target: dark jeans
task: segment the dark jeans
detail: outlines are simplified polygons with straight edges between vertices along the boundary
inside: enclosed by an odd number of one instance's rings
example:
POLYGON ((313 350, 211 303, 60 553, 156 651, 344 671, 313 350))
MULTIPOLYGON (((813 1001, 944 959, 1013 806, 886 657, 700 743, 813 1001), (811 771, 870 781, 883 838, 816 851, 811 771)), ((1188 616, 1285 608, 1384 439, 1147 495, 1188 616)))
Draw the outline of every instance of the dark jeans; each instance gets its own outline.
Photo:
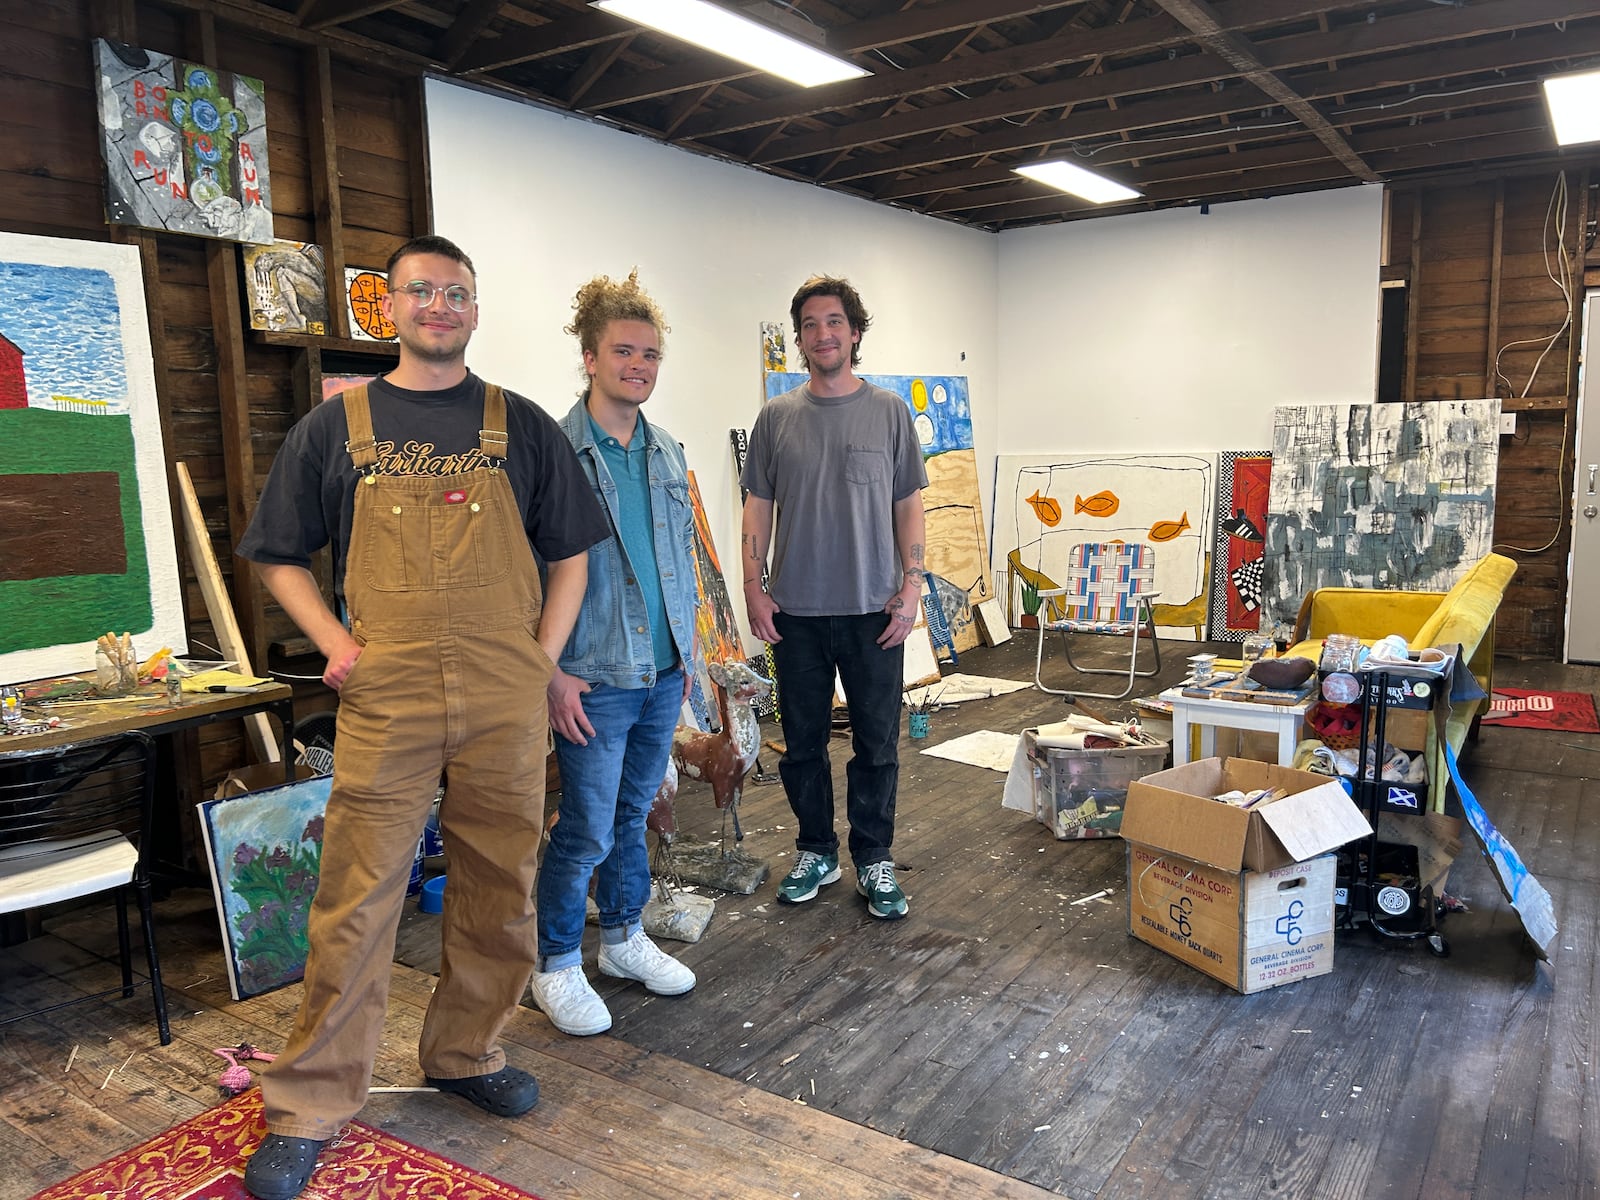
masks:
POLYGON ((844 690, 852 733, 853 756, 846 768, 850 858, 858 870, 879 861, 891 861, 897 790, 903 648, 884 649, 875 644, 890 619, 884 611, 860 615, 805 617, 774 613, 774 625, 782 640, 772 646, 780 690, 780 714, 786 749, 778 767, 798 825, 797 850, 836 855, 838 848, 829 742, 836 670, 844 690))

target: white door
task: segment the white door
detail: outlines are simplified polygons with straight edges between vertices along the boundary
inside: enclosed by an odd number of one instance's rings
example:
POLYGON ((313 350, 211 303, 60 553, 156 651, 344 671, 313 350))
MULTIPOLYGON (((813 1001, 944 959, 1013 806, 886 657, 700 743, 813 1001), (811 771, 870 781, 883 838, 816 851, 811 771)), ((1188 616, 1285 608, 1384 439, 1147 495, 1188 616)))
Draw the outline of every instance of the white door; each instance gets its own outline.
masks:
POLYGON ((1600 291, 1591 291, 1585 299, 1577 411, 1577 434, 1572 515, 1573 519, 1567 610, 1566 662, 1600 663, 1600 291))

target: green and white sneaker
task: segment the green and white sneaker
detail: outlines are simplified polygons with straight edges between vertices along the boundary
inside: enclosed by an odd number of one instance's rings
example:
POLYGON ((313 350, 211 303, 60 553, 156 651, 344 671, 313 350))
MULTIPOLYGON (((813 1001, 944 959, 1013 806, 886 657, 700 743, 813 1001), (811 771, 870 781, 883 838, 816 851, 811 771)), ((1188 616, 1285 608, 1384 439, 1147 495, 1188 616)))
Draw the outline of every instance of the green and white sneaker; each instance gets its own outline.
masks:
POLYGON ((809 851, 798 851, 792 870, 779 882, 777 900, 794 905, 815 899, 821 886, 837 882, 841 876, 837 854, 824 855, 809 851))
POLYGON ((906 898, 896 881, 894 865, 891 861, 881 861, 859 869, 857 873, 857 892, 866 898, 869 913, 875 917, 885 919, 897 919, 906 916, 908 909, 906 898))

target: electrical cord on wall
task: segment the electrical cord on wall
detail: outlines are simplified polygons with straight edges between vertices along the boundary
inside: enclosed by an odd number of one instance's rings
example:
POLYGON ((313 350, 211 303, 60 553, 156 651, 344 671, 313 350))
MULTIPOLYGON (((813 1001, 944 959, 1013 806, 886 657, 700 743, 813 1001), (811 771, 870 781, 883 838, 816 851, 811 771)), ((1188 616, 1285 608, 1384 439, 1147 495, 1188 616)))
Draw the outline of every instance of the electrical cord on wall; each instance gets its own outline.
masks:
MULTIPOLYGON (((1537 375, 1547 355, 1562 335, 1572 329, 1575 308, 1574 283, 1565 240, 1568 195, 1565 171, 1558 174, 1547 211, 1545 224, 1547 236, 1553 221, 1557 268, 1551 269, 1551 237, 1545 237, 1543 247, 1547 274, 1560 290, 1566 303, 1566 312, 1563 322, 1548 338, 1521 339, 1508 342, 1500 348, 1495 357, 1495 376, 1511 393, 1512 385, 1500 369, 1500 361, 1505 352, 1515 346, 1545 344, 1520 395, 1524 399, 1530 394, 1537 375)), ((1493 549, 1504 549, 1526 554, 1539 554, 1552 549, 1559 541, 1564 529, 1569 503, 1561 485, 1570 428, 1570 415, 1564 406, 1562 414, 1562 434, 1556 474, 1558 524, 1550 540, 1540 547, 1530 548, 1498 543, 1493 549)), ((1570 393, 1571 380, 1569 355, 1563 395, 1570 393)))

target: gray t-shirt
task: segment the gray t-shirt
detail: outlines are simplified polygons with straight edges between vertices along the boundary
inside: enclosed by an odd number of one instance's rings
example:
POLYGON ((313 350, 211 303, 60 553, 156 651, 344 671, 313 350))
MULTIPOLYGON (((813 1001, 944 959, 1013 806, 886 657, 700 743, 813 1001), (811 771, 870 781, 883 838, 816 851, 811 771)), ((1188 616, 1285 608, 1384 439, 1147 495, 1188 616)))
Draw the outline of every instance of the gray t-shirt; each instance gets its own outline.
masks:
POLYGON ((893 504, 928 485, 922 455, 907 404, 892 393, 865 382, 856 392, 844 397, 816 397, 803 385, 765 404, 753 427, 741 484, 756 497, 776 503, 769 591, 781 611, 798 616, 834 616, 863 614, 881 610, 903 583, 903 565, 895 543, 893 504))

